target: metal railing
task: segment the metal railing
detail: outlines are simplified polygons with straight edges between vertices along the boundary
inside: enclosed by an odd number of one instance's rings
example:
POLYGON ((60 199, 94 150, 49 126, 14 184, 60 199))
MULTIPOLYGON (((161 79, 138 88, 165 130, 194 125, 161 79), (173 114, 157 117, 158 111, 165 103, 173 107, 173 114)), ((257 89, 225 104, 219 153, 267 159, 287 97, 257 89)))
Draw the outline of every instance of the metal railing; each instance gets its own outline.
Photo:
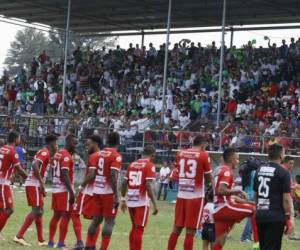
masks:
MULTIPOLYGON (((236 147, 240 152, 249 153, 267 153, 269 145, 276 142, 281 143, 285 147, 288 154, 295 155, 300 155, 300 138, 280 137, 264 136, 266 135, 256 136, 245 134, 229 134, 224 132, 227 128, 224 123, 223 130, 219 131, 212 129, 206 130, 204 127, 202 132, 197 132, 174 130, 147 130, 143 132, 136 131, 134 135, 128 136, 129 135, 120 131, 121 137, 121 145, 119 150, 125 155, 124 159, 129 162, 137 158, 143 147, 148 144, 153 144, 158 152, 158 156, 168 160, 174 158, 174 150, 190 147, 196 135, 202 134, 208 140, 208 150, 213 151, 222 151, 225 147, 232 146, 236 147)), ((59 140, 59 144, 63 145, 63 139, 66 134, 71 132, 79 136, 80 140, 81 148, 80 152, 85 152, 85 139, 96 132, 105 139, 107 134, 111 131, 110 127, 100 125, 95 123, 93 118, 85 119, 73 118, 54 116, 27 116, 11 117, 0 115, 0 137, 4 137, 9 130, 14 129, 20 132, 26 149, 28 151, 35 151, 43 145, 43 137, 49 133, 56 133, 62 135, 59 140)))

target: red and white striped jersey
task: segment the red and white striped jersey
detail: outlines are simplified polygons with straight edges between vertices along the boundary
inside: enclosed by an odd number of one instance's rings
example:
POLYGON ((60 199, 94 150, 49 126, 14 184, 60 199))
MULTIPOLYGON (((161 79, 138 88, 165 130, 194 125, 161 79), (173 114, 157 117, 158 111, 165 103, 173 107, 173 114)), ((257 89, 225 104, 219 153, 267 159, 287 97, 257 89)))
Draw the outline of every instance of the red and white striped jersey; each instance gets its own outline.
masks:
MULTIPOLYGON (((99 161, 100 154, 98 153, 101 151, 99 151, 90 155, 88 159, 88 162, 85 175, 86 177, 90 169, 97 169, 97 168, 99 161)), ((82 191, 83 194, 92 196, 93 195, 93 191, 95 182, 95 180, 92 181, 86 185, 86 186, 82 191)))
POLYGON ((217 204, 223 204, 229 202, 227 201, 231 201, 231 197, 229 195, 229 197, 221 195, 218 194, 218 191, 220 184, 224 184, 226 185, 228 189, 232 189, 234 185, 234 178, 233 173, 230 167, 229 167, 225 165, 216 170, 217 171, 214 179, 215 189, 214 203, 217 204))
POLYGON ((146 159, 140 159, 130 164, 127 170, 124 178, 127 180, 128 187, 127 200, 127 207, 135 207, 150 206, 150 200, 148 196, 146 188, 146 184, 147 180, 156 180, 156 173, 154 164, 150 161, 146 159))
MULTIPOLYGON (((41 176, 45 183, 45 181, 47 176, 47 172, 49 168, 51 159, 49 150, 46 148, 42 148, 35 154, 33 164, 37 161, 41 163, 40 168, 40 174, 41 176)), ((34 173, 33 169, 31 169, 29 174, 26 180, 25 185, 26 186, 34 186, 39 187, 40 185, 40 184, 34 173)))
POLYGON ((122 158, 115 148, 105 148, 98 153, 99 155, 99 159, 97 167, 97 171, 95 181, 94 189, 93 193, 96 194, 113 194, 113 192, 110 181, 110 173, 111 169, 113 169, 119 172, 121 168, 122 162, 122 158))
POLYGON ((204 175, 212 172, 211 168, 209 154, 205 151, 200 151, 199 149, 191 148, 189 149, 178 151, 175 162, 175 166, 178 170, 179 176, 179 185, 178 196, 179 198, 188 199, 203 198, 205 194, 204 186, 205 182, 204 179, 204 175))
POLYGON ((61 170, 65 169, 68 170, 69 177, 72 185, 74 184, 74 163, 72 155, 65 149, 61 149, 60 151, 55 154, 53 164, 53 193, 67 192, 67 190, 62 179, 61 174, 61 170))
POLYGON ((15 167, 18 165, 20 165, 18 154, 16 152, 14 147, 9 145, 6 145, 1 148, 0 149, 0 185, 10 185, 10 181, 11 177, 14 172, 15 167))

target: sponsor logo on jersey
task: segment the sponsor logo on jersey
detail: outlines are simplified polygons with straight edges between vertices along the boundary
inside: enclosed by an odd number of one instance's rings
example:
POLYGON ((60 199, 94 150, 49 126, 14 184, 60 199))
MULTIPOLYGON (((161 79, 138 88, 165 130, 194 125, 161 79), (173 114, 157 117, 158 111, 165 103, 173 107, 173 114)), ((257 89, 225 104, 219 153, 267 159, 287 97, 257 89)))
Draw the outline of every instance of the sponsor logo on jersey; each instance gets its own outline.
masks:
POLYGON ((47 156, 47 152, 42 152, 41 155, 43 156, 47 156))
POLYGON ((230 175, 230 171, 226 171, 225 173, 224 171, 224 176, 227 177, 231 176, 230 175))

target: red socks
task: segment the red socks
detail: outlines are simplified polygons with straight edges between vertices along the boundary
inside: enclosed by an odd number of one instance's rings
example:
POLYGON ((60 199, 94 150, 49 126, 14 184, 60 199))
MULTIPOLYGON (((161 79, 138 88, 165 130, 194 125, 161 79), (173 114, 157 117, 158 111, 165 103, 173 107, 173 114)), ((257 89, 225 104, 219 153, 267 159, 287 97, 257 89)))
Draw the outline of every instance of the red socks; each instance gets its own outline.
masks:
POLYGON ((144 231, 144 228, 142 227, 133 227, 130 234, 129 239, 130 250, 141 250, 142 248, 142 239, 144 231))
POLYGON ((82 241, 82 225, 80 219, 80 215, 78 214, 72 214, 71 217, 72 219, 74 232, 76 236, 77 240, 78 241, 82 241))
POLYGON ((213 246, 213 250, 222 250, 223 249, 221 245, 217 244, 213 246))
POLYGON ((169 238, 168 245, 168 250, 175 250, 176 245, 177 243, 178 237, 179 239, 179 234, 172 232, 169 238))
POLYGON ((7 221, 10 216, 10 215, 5 212, 5 211, 1 211, 3 212, 0 212, 0 232, 1 232, 5 225, 7 221))
POLYGON ((38 216, 36 217, 35 218, 35 222, 37 231, 38 241, 40 242, 44 242, 43 231, 43 222, 42 217, 38 216))
POLYGON ((42 217, 34 215, 33 213, 29 213, 25 219, 25 220, 22 226, 17 234, 17 238, 23 238, 25 233, 30 226, 33 222, 34 221, 35 221, 37 232, 38 240, 39 242, 43 242, 44 241, 43 234, 43 228, 42 217))
POLYGON ((194 235, 192 234, 187 233, 185 236, 184 245, 184 250, 191 250, 193 249, 194 235))
POLYGON ((102 239, 101 243, 100 250, 107 250, 110 242, 111 236, 103 236, 102 234, 102 239))
POLYGON ((60 221, 61 217, 61 215, 57 214, 54 213, 54 214, 50 222, 49 229, 49 241, 54 242, 54 238, 57 228, 58 222, 60 221))
POLYGON ((60 229, 59 234, 59 242, 60 244, 64 244, 64 240, 65 241, 68 230, 68 227, 70 219, 70 215, 68 213, 64 213, 62 216, 62 218, 60 224, 59 231, 60 229))
POLYGON ((129 235, 129 248, 130 250, 134 250, 134 246, 133 241, 135 230, 134 232, 134 228, 133 226, 129 235))
POLYGON ((258 242, 259 240, 258 231, 256 221, 256 216, 255 212, 254 212, 251 218, 252 227, 253 237, 254 242, 258 242))
POLYGON ((30 226, 33 222, 35 219, 35 215, 33 213, 29 213, 26 217, 24 222, 22 226, 17 234, 17 238, 23 238, 25 233, 30 226))
POLYGON ((99 225, 96 230, 96 233, 94 234, 87 234, 86 245, 86 247, 95 247, 96 245, 96 244, 99 234, 101 227, 100 225, 99 225))

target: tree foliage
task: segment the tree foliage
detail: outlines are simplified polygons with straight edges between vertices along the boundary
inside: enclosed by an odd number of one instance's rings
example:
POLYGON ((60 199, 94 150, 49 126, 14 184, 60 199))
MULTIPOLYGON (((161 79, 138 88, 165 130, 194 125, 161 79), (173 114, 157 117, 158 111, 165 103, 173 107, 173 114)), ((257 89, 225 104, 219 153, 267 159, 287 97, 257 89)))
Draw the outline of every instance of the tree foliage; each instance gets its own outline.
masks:
POLYGON ((26 69, 30 68, 33 57, 37 55, 48 45, 48 41, 46 35, 42 32, 34 29, 26 28, 17 32, 15 39, 11 44, 6 58, 4 63, 8 66, 8 70, 13 73, 16 73, 21 67, 26 69))
MULTIPOLYGON (((54 62, 58 61, 64 56, 65 34, 59 33, 53 29, 48 33, 40 31, 30 28, 25 28, 25 29, 18 31, 13 42, 11 42, 4 64, 6 65, 8 70, 13 74, 14 74, 20 71, 20 69, 25 68, 27 71, 30 67, 33 57, 38 57, 43 50, 46 50, 46 52, 54 62)), ((70 58, 72 56, 72 52, 78 45, 83 49, 88 46, 92 49, 100 49, 104 46, 111 48, 115 47, 118 37, 109 37, 111 38, 103 37, 91 38, 79 37, 71 34, 69 42, 69 49, 68 53, 70 58)))

